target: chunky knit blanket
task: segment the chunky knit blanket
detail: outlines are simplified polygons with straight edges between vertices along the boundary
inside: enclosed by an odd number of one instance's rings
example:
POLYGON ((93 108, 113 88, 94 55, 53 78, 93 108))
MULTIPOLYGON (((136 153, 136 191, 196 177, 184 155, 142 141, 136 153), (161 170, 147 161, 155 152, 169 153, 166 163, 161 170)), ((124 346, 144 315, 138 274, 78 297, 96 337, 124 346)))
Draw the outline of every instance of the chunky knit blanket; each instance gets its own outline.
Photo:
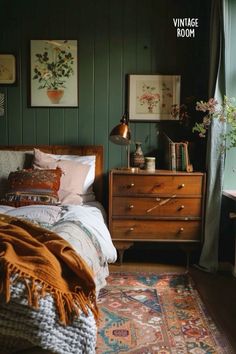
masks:
POLYGON ((28 307, 27 292, 24 282, 18 282, 11 286, 11 301, 7 304, 1 301, 0 302, 0 354, 8 354, 20 350, 25 350, 36 346, 54 353, 61 354, 95 354, 97 328, 95 318, 89 309, 88 315, 81 313, 70 325, 64 326, 59 321, 53 297, 49 294, 39 300, 39 305, 38 309, 28 307))
POLYGON ((0 214, 0 343, 0 347, 7 353, 13 351, 15 346, 19 349, 17 341, 21 338, 25 348, 32 344, 50 350, 54 353, 65 354, 93 353, 95 349, 97 309, 95 294, 95 286, 91 270, 78 254, 71 247, 69 243, 54 233, 26 221, 0 214))

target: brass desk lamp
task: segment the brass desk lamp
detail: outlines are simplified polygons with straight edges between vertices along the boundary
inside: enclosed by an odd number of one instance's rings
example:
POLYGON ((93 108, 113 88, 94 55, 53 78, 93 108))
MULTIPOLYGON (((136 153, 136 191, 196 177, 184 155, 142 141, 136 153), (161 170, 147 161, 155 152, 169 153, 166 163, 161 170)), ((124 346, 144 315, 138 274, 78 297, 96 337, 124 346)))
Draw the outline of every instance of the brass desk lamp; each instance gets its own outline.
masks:
POLYGON ((119 124, 113 128, 109 136, 110 141, 118 145, 122 145, 126 146, 127 154, 127 168, 130 169, 130 151, 131 135, 128 123, 128 119, 126 114, 124 114, 121 119, 119 124))

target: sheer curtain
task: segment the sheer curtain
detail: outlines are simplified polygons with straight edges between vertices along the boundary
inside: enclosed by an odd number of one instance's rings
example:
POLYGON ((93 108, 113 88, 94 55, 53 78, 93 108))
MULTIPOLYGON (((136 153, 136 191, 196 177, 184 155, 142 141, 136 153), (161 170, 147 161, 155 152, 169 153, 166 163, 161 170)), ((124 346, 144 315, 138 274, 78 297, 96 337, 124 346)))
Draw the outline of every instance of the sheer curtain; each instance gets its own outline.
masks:
MULTIPOLYGON (((213 272, 217 271, 218 267, 218 251, 221 205, 225 156, 220 152, 218 147, 220 136, 226 129, 225 125, 217 120, 214 120, 209 130, 207 145, 206 167, 207 175, 206 198, 206 204, 204 238, 204 242, 199 262, 199 266, 206 271, 213 272)), ((210 66, 209 89, 209 97, 215 97, 220 103, 226 93, 226 81, 225 64, 227 59, 225 54, 229 48, 226 41, 228 29, 228 1, 220 0, 212 0, 211 18, 210 41, 210 66)))

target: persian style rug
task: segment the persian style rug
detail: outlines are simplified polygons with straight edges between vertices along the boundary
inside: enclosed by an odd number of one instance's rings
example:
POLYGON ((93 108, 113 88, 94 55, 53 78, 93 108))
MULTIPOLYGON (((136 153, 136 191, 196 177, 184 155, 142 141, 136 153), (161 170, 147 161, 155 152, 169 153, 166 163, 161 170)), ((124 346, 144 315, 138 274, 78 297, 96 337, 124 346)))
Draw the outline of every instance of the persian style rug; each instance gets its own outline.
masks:
POLYGON ((125 273, 111 273, 108 279, 108 285, 100 292, 98 302, 101 314, 101 319, 99 325, 96 354, 128 353, 139 354, 219 354, 229 354, 233 352, 225 337, 216 326, 208 314, 188 273, 182 274, 125 273))

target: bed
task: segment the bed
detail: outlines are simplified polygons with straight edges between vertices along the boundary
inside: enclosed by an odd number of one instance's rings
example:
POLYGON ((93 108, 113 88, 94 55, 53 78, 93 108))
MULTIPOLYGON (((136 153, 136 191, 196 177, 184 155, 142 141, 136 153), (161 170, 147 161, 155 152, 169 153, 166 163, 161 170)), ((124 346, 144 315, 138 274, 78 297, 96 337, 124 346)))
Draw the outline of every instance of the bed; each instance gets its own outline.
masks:
POLYGON ((106 225, 106 216, 102 205, 103 199, 103 146, 70 146, 23 145, 19 146, 0 146, 0 259, 6 257, 0 264, 0 342, 1 354, 18 353, 44 353, 75 354, 96 353, 97 319, 96 297, 100 289, 106 285, 106 279, 109 273, 108 264, 116 261, 116 252, 106 225), (22 263, 26 254, 32 256, 27 258, 27 265, 22 263), (70 291, 62 293, 65 285, 70 291), (14 245, 14 254, 8 245, 14 245), (37 272, 39 278, 34 278, 37 272))

